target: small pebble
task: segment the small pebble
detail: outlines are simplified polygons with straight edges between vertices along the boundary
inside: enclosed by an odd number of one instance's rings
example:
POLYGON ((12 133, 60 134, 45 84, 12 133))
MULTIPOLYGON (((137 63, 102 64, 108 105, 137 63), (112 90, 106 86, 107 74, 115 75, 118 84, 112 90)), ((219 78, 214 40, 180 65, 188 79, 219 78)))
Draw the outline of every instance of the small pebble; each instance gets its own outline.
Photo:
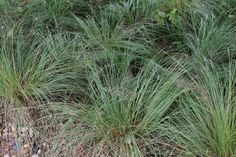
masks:
POLYGON ((4 157, 11 157, 7 154, 5 154, 4 157))
POLYGON ((3 133, 7 133, 8 131, 8 129, 6 127, 3 131, 3 133))
POLYGON ((37 152, 38 155, 41 155, 42 152, 40 148, 37 152))
POLYGON ((47 145, 47 143, 45 142, 43 142, 43 147, 46 147, 47 145))
POLYGON ((16 132, 16 130, 14 126, 12 126, 12 132, 16 132))
POLYGON ((9 134, 4 132, 3 135, 5 137, 9 134))
POLYGON ((28 144, 26 144, 22 147, 27 148, 31 146, 28 144))

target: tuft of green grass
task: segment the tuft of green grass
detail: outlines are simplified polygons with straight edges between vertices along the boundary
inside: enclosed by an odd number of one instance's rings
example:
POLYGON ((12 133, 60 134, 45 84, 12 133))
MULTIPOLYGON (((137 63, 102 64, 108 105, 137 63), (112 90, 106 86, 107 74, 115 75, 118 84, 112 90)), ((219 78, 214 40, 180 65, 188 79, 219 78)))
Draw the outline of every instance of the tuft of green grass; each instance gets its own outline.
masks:
POLYGON ((136 32, 132 29, 130 29, 124 30, 122 27, 119 23, 111 24, 107 18, 87 17, 87 19, 83 20, 81 18, 75 17, 79 27, 81 31, 77 34, 82 37, 79 39, 81 39, 80 43, 83 48, 83 49, 87 51, 87 54, 98 54, 96 57, 99 57, 99 54, 103 54, 105 54, 100 52, 105 52, 109 55, 110 52, 114 52, 129 53, 133 55, 143 55, 141 54, 147 55, 150 51, 152 48, 146 44, 144 42, 144 44, 132 38, 136 32))
POLYGON ((202 66, 199 72, 199 76, 200 76, 196 82, 196 86, 191 89, 191 92, 187 93, 182 99, 180 105, 182 105, 182 109, 176 118, 176 124, 179 129, 179 133, 181 137, 177 140, 181 143, 186 146, 187 150, 188 150, 195 155, 200 156, 217 156, 221 157, 232 156, 236 153, 234 148, 236 147, 235 136, 236 123, 235 118, 236 114, 235 105, 235 79, 236 69, 235 62, 231 62, 228 67, 224 68, 215 67, 215 65, 202 66))
POLYGON ((195 22, 195 24, 193 28, 193 32, 191 33, 186 34, 186 42, 192 52, 194 57, 197 58, 201 58, 204 60, 210 60, 214 62, 218 62, 226 60, 228 57, 228 52, 234 49, 235 47, 235 40, 233 36, 231 35, 235 33, 235 28, 231 21, 225 20, 224 22, 220 23, 216 17, 212 14, 207 14, 197 22, 195 22))
POLYGON ((69 91, 69 84, 68 80, 73 79, 73 72, 70 70, 74 67, 67 65, 70 64, 69 55, 72 54, 71 49, 71 45, 65 45, 69 43, 65 36, 56 36, 40 37, 39 35, 29 44, 28 41, 27 36, 22 35, 21 29, 17 30, 17 28, 10 28, 7 32, 3 42, 1 40, 0 57, 0 93, 1 97, 12 100, 16 102, 21 102, 23 106, 29 100, 44 100, 50 97, 55 93, 65 92, 69 91))
MULTIPOLYGON (((171 141, 168 137, 166 121, 167 122, 170 114, 169 110, 177 98, 183 91, 176 86, 176 80, 180 77, 181 73, 180 71, 175 74, 168 73, 159 66, 152 62, 144 66, 136 76, 132 75, 128 67, 126 72, 119 72, 114 64, 104 68, 97 68, 92 65, 91 73, 89 79, 90 103, 84 104, 78 103, 65 105, 61 106, 63 112, 71 116, 71 120, 79 123, 75 127, 68 125, 67 138, 70 145, 78 145, 86 150, 85 156, 109 155, 112 156, 128 156, 133 157, 162 154, 163 152, 154 148, 161 145, 165 145, 171 141)), ((176 148, 173 144, 172 149, 176 148)))
POLYGON ((117 19, 125 23, 125 25, 130 25, 138 23, 141 21, 144 22, 145 20, 149 20, 154 18, 153 16, 159 3, 160 3, 159 1, 151 0, 130 0, 123 2, 113 3, 109 5, 106 8, 106 12, 104 12, 115 19, 117 19))

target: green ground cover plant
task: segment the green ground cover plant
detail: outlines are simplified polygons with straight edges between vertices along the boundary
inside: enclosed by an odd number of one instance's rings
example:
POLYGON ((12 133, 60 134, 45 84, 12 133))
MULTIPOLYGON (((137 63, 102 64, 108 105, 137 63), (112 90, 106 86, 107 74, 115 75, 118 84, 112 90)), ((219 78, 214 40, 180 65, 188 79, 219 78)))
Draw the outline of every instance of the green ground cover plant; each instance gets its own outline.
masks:
POLYGON ((231 157, 236 156, 236 83, 236 22, 235 0, 229 0, 0 0, 0 156, 39 157, 188 157, 231 157))

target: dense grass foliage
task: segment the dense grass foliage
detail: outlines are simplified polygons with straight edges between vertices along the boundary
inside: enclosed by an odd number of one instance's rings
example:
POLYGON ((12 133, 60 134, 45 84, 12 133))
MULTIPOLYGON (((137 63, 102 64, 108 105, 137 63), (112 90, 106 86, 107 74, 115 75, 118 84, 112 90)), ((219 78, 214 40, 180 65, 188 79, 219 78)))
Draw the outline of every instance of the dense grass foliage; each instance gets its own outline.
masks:
MULTIPOLYGON (((159 154, 163 153, 154 147, 158 145, 169 141, 168 136, 168 128, 166 123, 171 112, 169 112, 171 106, 176 99, 183 91, 179 88, 178 88, 175 82, 180 76, 181 72, 176 73, 178 74, 167 73, 153 63, 148 63, 136 76, 132 76, 132 73, 125 67, 126 70, 120 72, 119 67, 112 65, 98 70, 91 69, 92 73, 89 79, 89 86, 91 101, 89 104, 73 104, 73 112, 68 112, 72 116, 76 116, 80 121, 79 126, 81 130, 77 132, 80 135, 73 139, 83 144, 97 142, 99 143, 94 148, 87 150, 89 156, 94 156, 91 154, 101 154, 104 150, 116 156, 126 156, 135 157, 155 154, 158 152, 159 154), (147 147, 151 150, 145 152, 145 147, 147 147)), ((71 110, 70 106, 67 110, 71 110)), ((66 111, 66 105, 64 105, 65 109, 66 111)))
POLYGON ((217 154, 217 156, 232 156, 235 152, 235 141, 232 139, 235 139, 235 106, 234 108, 235 100, 235 63, 231 62, 227 67, 220 70, 219 67, 213 67, 210 64, 209 67, 203 67, 199 70, 200 76, 196 84, 198 89, 194 89, 193 92, 187 93, 187 95, 181 100, 182 116, 177 117, 177 121, 178 120, 181 127, 180 132, 183 137, 183 143, 191 150, 196 154, 217 154))
MULTIPOLYGON (((26 126, 34 129, 34 134, 37 138, 32 139, 32 146, 41 145, 43 141, 50 140, 50 145, 39 155, 50 157, 56 157, 61 155, 77 157, 140 157, 163 156, 230 157, 236 155, 236 119, 236 79, 236 38, 236 13, 234 0, 88 0, 0 0, 0 113, 5 117, 5 125, 12 124, 17 127, 26 126), (25 108, 29 113, 25 114, 25 108)), ((19 146, 18 156, 23 155, 19 146)))

